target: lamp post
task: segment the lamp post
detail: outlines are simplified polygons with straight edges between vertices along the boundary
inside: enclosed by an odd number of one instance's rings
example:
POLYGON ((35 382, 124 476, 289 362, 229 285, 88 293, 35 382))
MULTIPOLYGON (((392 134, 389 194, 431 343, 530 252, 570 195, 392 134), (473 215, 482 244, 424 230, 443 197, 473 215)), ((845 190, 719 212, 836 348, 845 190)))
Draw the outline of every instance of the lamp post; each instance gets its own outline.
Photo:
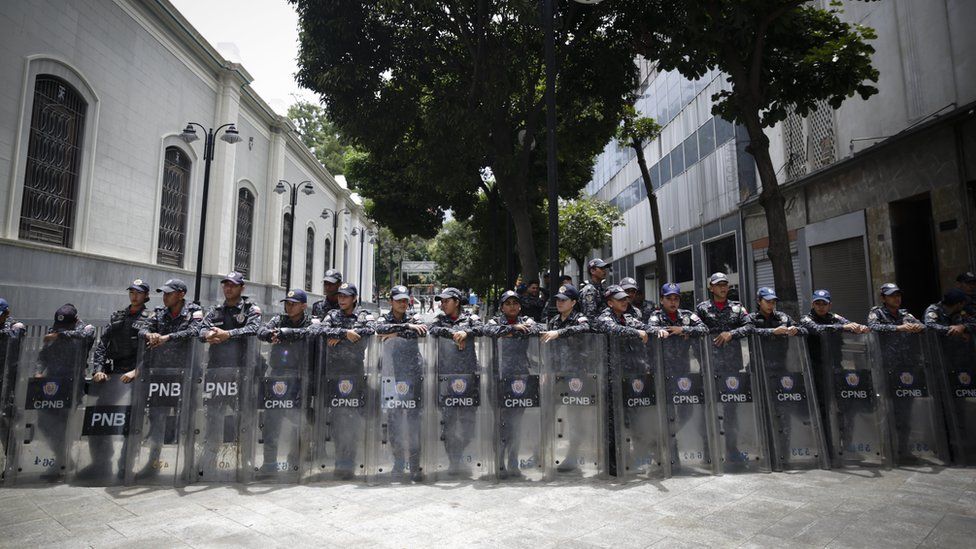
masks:
POLYGON ((215 135, 224 130, 220 138, 224 142, 234 145, 242 140, 234 123, 227 123, 215 129, 205 127, 197 122, 189 122, 179 137, 189 144, 199 139, 194 126, 199 127, 205 135, 204 150, 204 159, 205 163, 202 196, 201 215, 198 239, 198 250, 196 264, 194 296, 193 302, 199 306, 202 275, 202 271, 207 214, 211 164, 214 157, 215 143, 215 135))
MULTIPOLYGON (((359 271, 359 291, 362 292, 362 284, 363 276, 362 272, 363 268, 363 253, 365 240, 366 236, 374 237, 374 231, 361 226, 353 229, 350 235, 360 237, 359 271)), ((369 242, 373 243, 375 242, 375 238, 371 238, 369 242)))
POLYGON ((333 220, 332 256, 330 265, 332 269, 336 268, 336 264, 337 241, 336 242, 337 234, 337 230, 339 219, 339 215, 343 213, 348 214, 352 212, 345 208, 337 211, 329 208, 324 208, 320 216, 323 219, 328 219, 331 214, 333 220))
POLYGON ((297 193, 300 187, 303 193, 307 195, 314 195, 314 188, 311 180, 301 181, 298 185, 292 184, 285 180, 279 180, 274 189, 275 193, 280 195, 290 189, 290 201, 291 223, 289 234, 289 241, 286 246, 289 251, 289 259, 287 267, 285 285, 286 292, 291 287, 292 269, 294 255, 293 244, 295 228, 295 219, 296 215, 295 210, 297 202, 297 193))

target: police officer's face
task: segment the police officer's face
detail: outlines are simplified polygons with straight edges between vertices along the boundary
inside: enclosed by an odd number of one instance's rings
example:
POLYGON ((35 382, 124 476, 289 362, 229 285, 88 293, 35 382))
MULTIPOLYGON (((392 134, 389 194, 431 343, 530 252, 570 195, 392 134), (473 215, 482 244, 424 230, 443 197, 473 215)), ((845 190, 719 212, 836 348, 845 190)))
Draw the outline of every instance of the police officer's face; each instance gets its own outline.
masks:
POLYGON ((901 307, 902 299, 902 295, 899 291, 891 295, 882 295, 882 300, 883 304, 887 307, 896 309, 901 307))
POLYGON ((608 269, 604 267, 592 267, 590 270, 591 277, 601 281, 606 278, 608 269))
POLYGON ((759 305, 760 311, 764 314, 768 315, 773 313, 776 309, 776 300, 759 299, 759 305))
POLYGON ((643 303, 645 300, 645 296, 643 292, 639 288, 635 293, 632 299, 632 303, 643 303))
POLYGON ((635 303, 637 293, 637 289, 628 289, 624 291, 627 293, 628 297, 630 303, 635 303))
POLYGON ((956 304, 945 306, 946 310, 949 315, 953 315, 957 314, 962 311, 966 304, 965 302, 961 302, 956 304))
POLYGON ((306 303, 287 301, 285 301, 284 305, 285 311, 288 316, 292 318, 296 318, 302 315, 307 305, 306 303))
POLYGON ((334 296, 338 290, 340 285, 338 282, 334 283, 326 281, 324 281, 323 285, 326 296, 334 296))
POLYGON ((163 301, 164 305, 168 308, 172 308, 180 304, 183 300, 185 296, 185 292, 179 291, 163 293, 163 301))
POLYGON ((831 306, 829 302, 822 300, 817 300, 812 303, 812 307, 815 313, 819 316, 824 316, 830 312, 831 306))
POLYGON ((355 308, 357 297, 343 294, 338 294, 338 302, 341 309, 346 312, 350 312, 355 308))
POLYGON ((630 303, 628 298, 614 299, 616 298, 611 298, 607 300, 609 305, 615 313, 620 314, 626 312, 628 308, 630 303))
POLYGON ((976 294, 976 282, 959 282, 959 288, 963 290, 967 295, 972 295, 976 294))
POLYGON ((405 298, 404 299, 394 300, 391 303, 391 310, 396 314, 400 315, 404 314, 407 310, 409 306, 409 299, 405 298))
POLYGON ((710 290, 716 300, 724 301, 727 297, 729 290, 729 284, 726 282, 721 282, 710 285, 710 290))
POLYGON ((236 302, 241 296, 243 289, 243 285, 237 285, 230 281, 222 282, 222 290, 226 300, 230 302, 236 302))
POLYGON ((561 314, 568 314, 574 308, 577 301, 569 299, 556 299, 556 305, 557 311, 561 314))
POLYGON ((672 294, 662 297, 661 305, 664 311, 668 313, 676 313, 679 307, 680 303, 680 296, 676 294, 672 294))
POLYGON ((514 298, 509 298, 504 301, 502 305, 502 310, 504 315, 509 318, 513 318, 517 317, 520 312, 521 308, 520 302, 514 298))
POLYGON ((528 294, 533 296, 534 297, 538 297, 540 293, 540 288, 538 284, 530 284, 527 288, 527 292, 528 294))
POLYGON ((134 307, 138 307, 145 303, 146 299, 149 295, 145 292, 140 292, 136 290, 129 290, 128 293, 130 301, 130 305, 134 307))
POLYGON ((446 299, 440 299, 440 305, 441 309, 446 315, 451 316, 455 316, 458 311, 459 304, 457 300, 453 298, 448 298, 446 299))

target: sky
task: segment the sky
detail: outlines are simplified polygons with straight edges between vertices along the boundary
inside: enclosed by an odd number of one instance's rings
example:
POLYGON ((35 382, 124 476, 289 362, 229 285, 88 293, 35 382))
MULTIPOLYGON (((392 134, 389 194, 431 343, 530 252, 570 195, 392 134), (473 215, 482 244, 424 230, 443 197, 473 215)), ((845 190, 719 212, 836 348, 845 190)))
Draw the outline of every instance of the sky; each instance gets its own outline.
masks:
POLYGON ((298 86, 293 77, 297 71, 298 41, 298 17, 292 6, 284 0, 170 0, 173 4, 207 41, 211 43, 227 59, 240 62, 253 77, 252 87, 278 114, 285 114, 288 106, 295 102, 294 95, 317 103, 315 94, 298 86), (233 54, 235 47, 238 54, 233 54))

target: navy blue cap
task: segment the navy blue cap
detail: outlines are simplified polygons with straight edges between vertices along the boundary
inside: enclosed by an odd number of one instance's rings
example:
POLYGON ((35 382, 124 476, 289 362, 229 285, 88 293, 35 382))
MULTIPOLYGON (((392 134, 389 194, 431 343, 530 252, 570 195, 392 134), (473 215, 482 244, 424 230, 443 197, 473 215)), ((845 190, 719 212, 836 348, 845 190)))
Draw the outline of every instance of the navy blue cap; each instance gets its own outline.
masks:
POLYGON ((9 310, 9 306, 8 302, 4 299, 0 297, 0 315, 1 315, 9 310))
POLYGON ((611 265, 600 258, 593 258, 588 263, 588 269, 591 268, 597 267, 606 269, 611 267, 611 265))
POLYGON ((135 279, 127 288, 127 290, 132 290, 143 293, 148 293, 150 290, 150 286, 141 279, 135 279))
POLYGON ((500 297, 498 302, 500 307, 507 299, 514 299, 519 300, 519 295, 515 291, 509 290, 503 293, 500 297))
POLYGON ((58 308, 55 315, 55 321, 52 327, 56 329, 62 328, 73 327, 77 322, 77 309, 73 304, 67 303, 58 308))
POLYGON ((409 290, 406 286, 398 285, 391 288, 391 300, 410 299, 409 290))
POLYGON ((625 290, 631 289, 635 289, 635 290, 639 289, 637 283, 635 279, 630 277, 626 277, 621 279, 619 285, 625 290))
POLYGON ((964 283, 976 283, 976 273, 970 272, 972 271, 967 271, 957 276, 956 281, 964 283))
POLYGON ((349 296, 358 296, 358 288, 353 284, 347 283, 343 283, 338 290, 338 294, 349 296))
POLYGON ((712 274, 709 278, 709 284, 712 285, 723 282, 727 283, 729 282, 728 278, 726 274, 721 272, 717 272, 712 274))
POLYGON ((757 292, 757 298, 769 301, 772 300, 777 300, 779 299, 775 292, 772 288, 766 287, 760 287, 757 292))
POLYGON ((284 299, 280 300, 282 302, 303 303, 307 303, 307 295, 305 291, 299 288, 296 288, 289 291, 284 299))
POLYGON ((605 298, 620 299, 625 299, 629 298, 629 297, 620 285, 611 285, 606 289, 604 294, 605 298))
POLYGON ((342 281, 342 273, 334 269, 330 269, 325 272, 323 280, 325 282, 334 283, 338 283, 342 281))
POLYGON ((888 296, 892 295, 896 293, 901 293, 901 289, 897 285, 893 283, 884 283, 879 290, 882 295, 888 296))
POLYGON ((221 281, 221 283, 226 282, 230 282, 236 285, 244 285, 244 276, 240 272, 232 271, 225 276, 221 281))
POLYGON ((157 292, 166 293, 176 292, 178 291, 183 292, 187 292, 187 285, 182 280, 178 279, 168 279, 164 285, 156 290, 157 292))
POLYGON ((456 299, 462 302, 463 298, 461 291, 459 289, 452 287, 447 287, 442 290, 441 293, 434 297, 435 301, 439 301, 445 299, 456 299))
POLYGON ((818 301, 824 301, 830 304, 831 300, 831 295, 829 291, 825 289, 820 289, 813 292, 812 299, 813 302, 818 301))
POLYGON ((961 303, 967 301, 967 295, 961 290, 957 288, 953 288, 945 293, 942 299, 942 303, 946 305, 953 305, 961 303))
POLYGON ((680 295, 681 291, 679 285, 675 283, 666 283, 661 286, 661 295, 662 297, 670 295, 680 295))
POLYGON ((564 300, 578 300, 579 295, 578 291, 574 286, 570 284, 566 284, 559 287, 556 296, 557 299, 564 300))

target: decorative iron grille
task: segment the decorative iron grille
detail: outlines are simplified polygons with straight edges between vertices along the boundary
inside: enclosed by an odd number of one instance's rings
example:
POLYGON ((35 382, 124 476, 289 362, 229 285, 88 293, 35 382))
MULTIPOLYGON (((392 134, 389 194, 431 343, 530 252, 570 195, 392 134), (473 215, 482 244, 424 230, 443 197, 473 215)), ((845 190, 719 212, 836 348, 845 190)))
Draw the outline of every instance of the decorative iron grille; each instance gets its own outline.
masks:
POLYGON ((793 180, 807 173, 807 159, 804 135, 803 120, 797 113, 791 112, 784 121, 784 135, 786 147, 786 164, 787 180, 793 180))
POLYGON ((313 228, 309 227, 307 230, 306 241, 305 274, 305 291, 312 291, 312 279, 314 255, 314 243, 315 233, 313 228))
POLYGON ((248 277, 250 268, 253 225, 254 195, 247 189, 243 188, 239 190, 236 227, 235 254, 234 269, 246 278, 248 277))
POLYGON ((160 211, 160 220, 157 253, 157 263, 175 267, 182 268, 184 260, 189 190, 190 160, 178 147, 166 147, 165 154, 160 211))
POLYGON ((49 75, 39 75, 35 83, 19 231, 20 239, 67 247, 71 245, 80 162, 82 154, 81 148, 87 105, 79 93, 63 80, 49 75))
POLYGON ((327 271, 332 267, 331 263, 332 257, 332 243, 330 239, 326 238, 325 242, 324 251, 324 266, 323 273, 327 271))
POLYGON ((811 113, 808 118, 809 161, 811 170, 815 170, 831 164, 836 161, 836 142, 834 122, 834 110, 824 99, 817 103, 818 109, 811 113))
POLYGON ((282 226, 282 250, 281 271, 280 275, 281 285, 287 289, 290 281, 287 280, 289 267, 291 260, 291 248, 290 243, 292 231, 292 217, 290 213, 285 213, 282 226))

